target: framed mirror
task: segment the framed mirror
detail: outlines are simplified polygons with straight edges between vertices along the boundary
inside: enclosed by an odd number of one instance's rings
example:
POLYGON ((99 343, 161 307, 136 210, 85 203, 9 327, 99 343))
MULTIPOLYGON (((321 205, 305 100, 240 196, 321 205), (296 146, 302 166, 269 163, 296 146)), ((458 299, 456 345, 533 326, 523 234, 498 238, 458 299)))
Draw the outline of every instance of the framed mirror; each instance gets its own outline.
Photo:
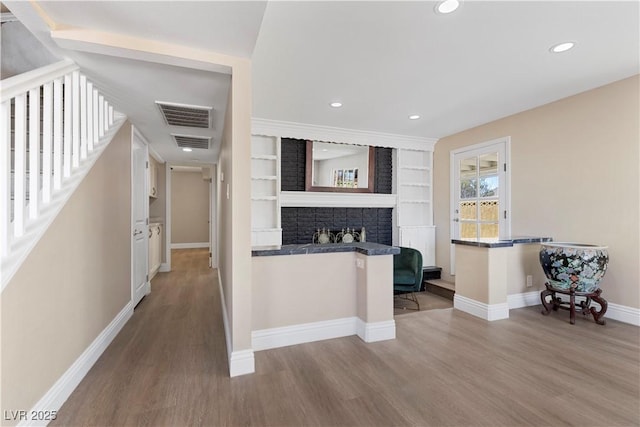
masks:
POLYGON ((306 164, 305 191, 332 192, 374 193, 375 162, 375 151, 374 147, 363 146, 315 141, 306 141, 306 164))

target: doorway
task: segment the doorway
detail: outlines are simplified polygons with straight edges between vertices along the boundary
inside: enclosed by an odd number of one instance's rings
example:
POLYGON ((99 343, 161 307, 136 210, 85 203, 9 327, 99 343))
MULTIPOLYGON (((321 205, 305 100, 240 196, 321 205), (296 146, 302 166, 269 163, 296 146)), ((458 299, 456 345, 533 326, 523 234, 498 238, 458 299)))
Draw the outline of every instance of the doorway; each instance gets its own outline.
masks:
MULTIPOLYGON (((450 181, 451 195, 451 207, 450 211, 451 239, 502 239, 510 236, 510 169, 509 165, 510 143, 509 137, 499 139, 451 151, 451 177, 450 181)), ((455 274, 455 245, 451 244, 451 274, 455 274)))

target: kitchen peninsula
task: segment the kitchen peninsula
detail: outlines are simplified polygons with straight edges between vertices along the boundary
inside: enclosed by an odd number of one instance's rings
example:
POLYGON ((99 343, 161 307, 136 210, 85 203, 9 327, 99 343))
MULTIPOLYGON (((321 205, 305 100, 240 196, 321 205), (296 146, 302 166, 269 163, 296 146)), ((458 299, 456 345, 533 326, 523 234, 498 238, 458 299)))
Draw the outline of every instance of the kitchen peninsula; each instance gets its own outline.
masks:
POLYGON ((373 342, 395 338, 395 323, 393 319, 393 255, 399 253, 399 248, 370 242, 308 244, 256 247, 252 250, 252 346, 255 351, 357 334, 364 342, 373 342))

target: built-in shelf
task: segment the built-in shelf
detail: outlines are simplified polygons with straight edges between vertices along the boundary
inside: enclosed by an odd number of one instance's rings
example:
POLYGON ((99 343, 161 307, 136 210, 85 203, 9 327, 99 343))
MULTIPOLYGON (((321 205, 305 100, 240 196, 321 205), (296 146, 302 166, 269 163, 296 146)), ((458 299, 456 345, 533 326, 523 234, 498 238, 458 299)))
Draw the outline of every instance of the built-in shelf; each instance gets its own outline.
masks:
POLYGON ((282 241, 281 219, 280 202, 278 197, 280 190, 280 138, 276 137, 253 135, 251 151, 252 167, 251 171, 252 187, 251 199, 252 203, 252 245, 280 245, 282 241))
POLYGON ((401 164, 400 169, 414 170, 421 171, 430 171, 431 169, 430 167, 424 166, 410 166, 402 165, 401 164))
POLYGON ((402 203, 415 204, 428 204, 431 202, 428 200, 402 200, 402 203))
POLYGON ((401 183, 400 185, 404 186, 413 187, 428 187, 432 186, 428 183, 418 183, 412 182, 410 183, 401 183))
POLYGON ((392 208, 397 206, 397 196, 393 194, 352 193, 314 192, 291 191, 285 191, 280 193, 280 202, 282 207, 339 207, 392 208))

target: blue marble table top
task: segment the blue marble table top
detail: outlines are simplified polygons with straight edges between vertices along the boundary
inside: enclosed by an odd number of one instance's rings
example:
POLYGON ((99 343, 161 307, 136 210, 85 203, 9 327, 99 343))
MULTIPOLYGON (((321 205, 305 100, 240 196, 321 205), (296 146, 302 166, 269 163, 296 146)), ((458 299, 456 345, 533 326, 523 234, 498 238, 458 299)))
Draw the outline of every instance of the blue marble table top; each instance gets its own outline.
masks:
POLYGON ((451 243, 470 246, 490 248, 511 247, 516 244, 526 244, 548 242, 552 241, 553 239, 549 237, 518 236, 506 239, 483 238, 471 239, 452 239, 451 243))
POLYGON ((266 256, 289 255, 314 254, 344 252, 357 252, 368 256, 385 255, 392 255, 400 253, 400 248, 371 242, 355 242, 353 243, 306 244, 281 245, 254 247, 252 250, 252 256, 266 256))

